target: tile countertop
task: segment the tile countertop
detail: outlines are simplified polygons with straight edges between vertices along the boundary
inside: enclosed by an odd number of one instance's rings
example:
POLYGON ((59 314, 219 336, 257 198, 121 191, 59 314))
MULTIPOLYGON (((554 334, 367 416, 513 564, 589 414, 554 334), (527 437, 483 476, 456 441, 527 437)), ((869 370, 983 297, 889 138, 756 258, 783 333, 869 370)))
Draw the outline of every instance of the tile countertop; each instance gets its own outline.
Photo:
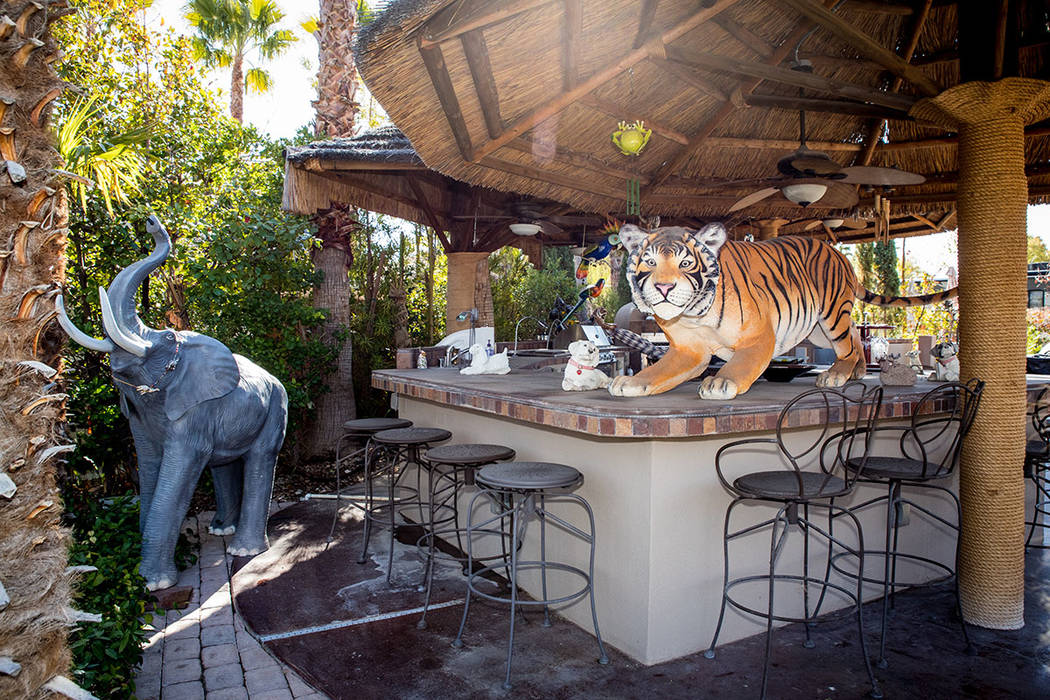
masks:
MULTIPOLYGON (((566 392, 561 389, 562 371, 540 370, 517 370, 505 375, 460 375, 457 368, 378 370, 372 372, 372 387, 408 397, 598 437, 633 438, 683 438, 774 430, 782 407, 801 392, 814 388, 815 377, 801 377, 787 383, 758 380, 747 393, 729 401, 700 400, 696 395, 698 381, 688 382, 662 395, 632 398, 614 397, 604 390, 585 392, 566 392)), ((919 382, 911 387, 886 387, 881 415, 887 419, 911 416, 914 401, 940 383, 919 382)), ((824 421, 819 409, 801 404, 788 420, 791 427, 807 427, 824 421)), ((1028 397, 1031 401, 1043 386, 1050 383, 1050 376, 1028 375, 1028 397)), ((870 375, 863 381, 870 385, 877 383, 878 379, 870 375)))

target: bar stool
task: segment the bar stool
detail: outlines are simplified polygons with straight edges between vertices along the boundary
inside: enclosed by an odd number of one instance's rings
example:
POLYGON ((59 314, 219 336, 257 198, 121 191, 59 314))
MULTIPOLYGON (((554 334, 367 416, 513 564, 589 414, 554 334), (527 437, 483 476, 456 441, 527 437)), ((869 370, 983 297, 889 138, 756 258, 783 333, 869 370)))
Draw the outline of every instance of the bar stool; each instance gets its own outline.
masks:
POLYGON ((327 540, 326 547, 332 542, 340 511, 340 500, 342 496, 341 480, 342 464, 343 459, 351 460, 363 453, 366 465, 373 447, 371 436, 383 430, 412 427, 412 421, 399 418, 365 418, 351 420, 344 422, 342 433, 337 441, 335 455, 336 488, 335 495, 336 505, 333 515, 333 520, 327 540), (365 445, 344 458, 340 455, 345 441, 365 440, 365 445))
POLYGON ((437 428, 410 427, 379 431, 371 436, 377 452, 381 452, 389 458, 376 469, 377 459, 368 459, 365 465, 365 523, 362 553, 357 563, 362 564, 366 561, 372 523, 384 521, 390 526, 390 541, 387 578, 388 586, 392 581, 394 540, 397 528, 395 518, 398 511, 407 506, 418 507, 420 526, 425 522, 423 504, 420 495, 421 471, 426 468, 420 452, 431 445, 451 438, 451 432, 437 428), (383 478, 387 485, 387 497, 385 502, 377 503, 374 493, 374 482, 377 477, 383 478), (399 484, 411 465, 417 465, 415 489, 399 484))
POLYGON ((719 617, 706 658, 713 658, 727 605, 766 621, 766 640, 760 697, 766 697, 774 621, 799 622, 805 626, 805 647, 813 647, 809 625, 817 619, 825 595, 831 588, 851 601, 855 610, 861 653, 874 698, 881 697, 865 647, 862 610, 863 606, 862 581, 857 581, 855 591, 823 578, 809 575, 809 555, 811 534, 827 540, 829 557, 833 546, 838 546, 857 559, 862 569, 864 556, 863 533, 859 520, 847 510, 834 504, 834 498, 849 495, 858 476, 845 469, 845 461, 858 453, 862 468, 868 449, 867 439, 857 437, 872 427, 881 403, 882 387, 867 388, 856 382, 839 389, 816 389, 800 394, 782 409, 778 418, 775 438, 750 438, 729 443, 718 449, 715 459, 716 473, 724 488, 733 496, 725 514, 723 547, 724 561, 724 582, 719 617), (770 527, 768 572, 730 578, 729 542, 760 531, 770 527), (731 516, 738 505, 746 502, 768 503, 778 507, 774 517, 730 532, 731 516), (802 574, 777 572, 778 561, 792 527, 797 526, 803 536, 802 574), (801 617, 777 613, 774 606, 776 583, 801 584, 803 608, 801 617), (795 435, 784 437, 797 411, 820 411, 823 421, 822 429, 815 439, 795 435), (766 610, 754 609, 733 596, 734 587, 754 582, 768 583, 766 610), (830 522, 839 517, 846 517, 855 527, 858 545, 854 548, 833 536, 830 522), (810 508, 827 509, 827 529, 810 519, 810 508), (743 471, 753 469, 759 451, 767 455, 772 467, 762 471, 743 471), (821 593, 815 608, 810 607, 810 586, 819 586, 821 593), (819 462, 820 471, 803 468, 819 462), (740 476, 727 476, 728 471, 740 476))
MULTIPOLYGON (((428 450, 424 458, 427 465, 428 481, 429 525, 427 531, 417 542, 417 546, 426 550, 425 595, 422 615, 417 624, 418 629, 424 629, 432 591, 434 560, 438 558, 462 563, 467 574, 467 556, 463 546, 462 535, 465 531, 459 526, 458 499, 463 486, 474 484, 477 470, 489 464, 513 459, 516 453, 509 447, 490 444, 454 444, 438 446, 428 450), (454 536, 457 544, 457 554, 437 553, 435 549, 436 540, 454 536)), ((477 558, 475 562, 486 562, 497 557, 506 561, 506 546, 501 556, 477 558)), ((482 534, 503 534, 499 531, 489 530, 482 534)))
POLYGON ((1046 549, 1050 546, 1039 542, 1032 545, 1032 538, 1037 528, 1042 529, 1050 528, 1050 386, 1040 392, 1030 413, 1033 427, 1037 437, 1027 441, 1023 475, 1032 482, 1035 490, 1035 495, 1032 520, 1025 523, 1030 527, 1025 543, 1026 549, 1046 549))
POLYGON ((953 578, 956 606, 968 654, 974 652, 961 611, 957 578, 958 538, 962 515, 959 499, 950 489, 937 483, 951 478, 958 463, 964 437, 970 429, 978 409, 985 382, 973 378, 967 383, 954 382, 944 383, 927 392, 914 404, 910 424, 902 426, 877 426, 871 432, 871 440, 890 435, 897 447, 890 450, 891 454, 873 454, 868 457, 865 466, 854 460, 847 461, 847 469, 859 476, 858 482, 886 486, 886 493, 849 508, 852 514, 875 504, 886 503, 885 549, 868 549, 865 554, 884 557, 884 569, 882 578, 865 577, 863 567, 854 572, 838 567, 838 557, 832 559, 832 567, 841 574, 859 577, 861 581, 883 586, 883 603, 878 664, 881 669, 888 666, 885 651, 888 614, 896 589, 939 583, 953 578), (906 504, 913 513, 921 513, 957 532, 952 566, 918 554, 900 551, 898 546, 899 522, 906 504), (955 523, 902 495, 905 488, 934 490, 949 497, 955 506, 955 523), (944 576, 934 581, 903 583, 897 581, 897 560, 908 561, 943 572, 944 576), (946 448, 938 461, 931 454, 939 445, 946 448))
POLYGON ((544 462, 505 462, 484 467, 477 473, 476 482, 480 489, 470 502, 466 532, 468 563, 467 593, 460 628, 452 646, 459 648, 463 646, 462 636, 469 612, 471 596, 476 595, 488 600, 509 605, 511 616, 504 689, 511 688, 510 678, 516 617, 519 606, 542 606, 544 611, 544 626, 550 626, 549 606, 572 602, 589 595, 594 629, 600 654, 598 662, 607 665, 608 659, 599 631, 594 594, 595 529, 593 512, 586 500, 571 491, 583 483, 583 475, 571 466, 544 462), (479 581, 488 574, 505 568, 506 564, 489 564, 474 570, 473 533, 488 530, 498 521, 502 524, 509 515, 512 524, 508 535, 514 539, 510 551, 509 597, 490 594, 478 588, 479 581), (546 561, 546 530, 548 521, 590 544, 589 567, 587 571, 565 563, 546 561), (547 510, 547 500, 574 502, 584 509, 588 517, 589 531, 585 532, 547 510), (527 523, 531 516, 537 516, 540 524, 540 560, 519 561, 520 542, 524 540, 527 523), (555 598, 548 598, 547 569, 566 572, 580 579, 582 586, 572 593, 555 598), (518 592, 518 574, 521 570, 540 570, 542 595, 540 599, 521 599, 518 592), (474 523, 475 504, 482 496, 492 500, 492 515, 481 522, 474 523))

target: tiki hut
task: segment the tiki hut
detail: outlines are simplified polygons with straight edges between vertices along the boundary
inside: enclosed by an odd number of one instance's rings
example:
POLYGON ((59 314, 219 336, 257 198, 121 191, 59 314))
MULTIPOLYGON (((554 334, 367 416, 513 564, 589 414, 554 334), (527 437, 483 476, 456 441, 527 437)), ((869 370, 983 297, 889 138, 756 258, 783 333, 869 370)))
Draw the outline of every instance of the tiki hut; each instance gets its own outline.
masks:
POLYGON ((988 381, 980 415, 964 450, 960 491, 963 503, 960 579, 964 617, 975 624, 1009 629, 1023 625, 1023 526, 1025 207, 1050 195, 1050 129, 1041 121, 1050 115, 1046 10, 1043 3, 876 2, 857 0, 644 0, 524 0, 512 4, 470 0, 405 0, 394 3, 360 34, 354 50, 367 85, 428 168, 457 181, 562 203, 579 211, 655 214, 700 219, 722 218, 746 196, 770 189, 736 214, 743 220, 857 217, 875 220, 882 235, 892 232, 888 219, 901 215, 934 228, 958 225, 960 233, 961 360, 964 374, 988 381), (837 165, 814 174, 828 194, 804 209, 789 200, 778 161, 799 147, 803 135, 807 148, 823 151, 837 165), (925 182, 902 186, 897 178, 861 177, 853 188, 828 176, 847 166, 880 166, 921 174, 925 182), (653 133, 638 155, 621 155, 610 141, 619 123, 639 120, 653 133))

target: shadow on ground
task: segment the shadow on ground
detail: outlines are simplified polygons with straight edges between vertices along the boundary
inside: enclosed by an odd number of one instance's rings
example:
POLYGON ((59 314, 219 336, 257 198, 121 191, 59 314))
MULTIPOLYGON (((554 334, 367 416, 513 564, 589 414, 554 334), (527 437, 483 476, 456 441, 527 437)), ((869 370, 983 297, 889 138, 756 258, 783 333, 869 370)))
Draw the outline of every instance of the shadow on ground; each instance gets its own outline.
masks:
MULTIPOLYGON (((517 626, 512 691, 502 690, 509 616, 505 607, 472 602, 464 649, 451 647, 461 618, 464 580, 457 565, 445 564, 436 577, 433 600, 439 607, 430 612, 426 629, 417 629, 418 613, 397 614, 423 604, 418 588, 423 569, 408 527, 395 547, 393 586, 386 585, 389 530, 374 531, 368 562, 358 565, 363 528, 354 509, 343 507, 333 543, 325 547, 335 503, 306 500, 270 517, 270 551, 242 564, 232 581, 237 612, 273 653, 332 698, 639 698, 758 697, 764 640, 761 635, 720 647, 714 661, 698 654, 647 668, 610 649, 610 665, 598 665, 596 641, 590 634, 559 618, 551 628, 541 627, 542 615, 531 611, 517 626)), ((954 601, 947 587, 898 594, 893 617, 888 669, 875 671, 886 698, 1050 698, 1050 555, 1038 551, 1028 555, 1025 629, 1009 632, 972 629, 977 655, 965 655, 958 624, 951 619, 954 601)), ((855 619, 849 615, 835 615, 815 627, 816 648, 804 649, 802 629, 796 624, 775 632, 769 698, 861 698, 870 690, 856 647, 855 619)), ((868 649, 875 648, 879 607, 869 604, 865 611, 868 649)))

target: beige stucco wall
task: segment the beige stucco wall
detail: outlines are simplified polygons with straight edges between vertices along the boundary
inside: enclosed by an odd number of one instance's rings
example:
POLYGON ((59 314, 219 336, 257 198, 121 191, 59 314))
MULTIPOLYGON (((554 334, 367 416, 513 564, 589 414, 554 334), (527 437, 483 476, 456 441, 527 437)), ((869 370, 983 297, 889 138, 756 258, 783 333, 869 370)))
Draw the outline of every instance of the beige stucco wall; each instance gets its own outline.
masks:
MULTIPOLYGON (((651 665, 708 648, 717 621, 723 574, 722 527, 730 496, 717 480, 713 457, 719 446, 745 436, 654 440, 597 438, 399 396, 399 414, 421 426, 443 427, 453 432, 453 443, 494 442, 515 448, 519 460, 554 461, 571 465, 583 472, 586 481, 576 492, 588 500, 595 512, 597 537, 596 588, 599 621, 604 640, 640 662, 651 665)), ((948 563, 953 560, 955 535, 944 528, 914 519, 899 531, 901 551, 922 553, 948 563)), ((767 570, 770 542, 768 529, 735 543, 731 551, 732 577, 767 570)), ((564 532, 554 531, 548 535, 548 558, 586 568, 588 547, 564 532)), ((719 645, 763 631, 765 623, 729 609, 719 640, 719 645)), ((868 548, 880 548, 885 533, 885 506, 870 509, 861 516, 868 548)), ((777 571, 801 570, 802 551, 800 531, 793 527, 777 571)), ((759 522, 776 512, 772 505, 739 505, 734 514, 734 527, 759 522)), ((584 629, 591 630, 590 606, 585 599, 559 611, 584 629)), ((776 590, 778 612, 801 610, 799 588, 776 590)), ((811 575, 822 576, 827 550, 818 542, 810 547, 811 575)), ((765 584, 739 589, 738 595, 756 607, 765 606, 765 584)), ((550 509, 585 529, 584 513, 567 505, 551 504, 550 509)), ((919 496, 954 522, 954 506, 943 496, 919 496)), ((531 522, 523 558, 537 558, 538 523, 531 522)), ((555 574, 548 583, 555 595, 567 593, 575 583, 555 574)), ((867 486, 854 494, 851 501, 856 504, 884 492, 867 486)), ((538 575, 524 580, 524 588, 535 595, 539 590, 538 575)), ((900 577, 925 578, 930 574, 900 567, 900 577)), ((840 518, 834 528, 852 543, 854 539, 840 518)), ((870 599, 881 594, 881 587, 867 586, 865 596, 870 599)), ((827 609, 840 607, 846 600, 833 595, 827 609)), ((800 440, 815 433, 802 429, 791 436, 800 440)), ((882 559, 870 561, 869 574, 882 567, 882 559)), ((744 471, 759 469, 757 461, 744 471)))

